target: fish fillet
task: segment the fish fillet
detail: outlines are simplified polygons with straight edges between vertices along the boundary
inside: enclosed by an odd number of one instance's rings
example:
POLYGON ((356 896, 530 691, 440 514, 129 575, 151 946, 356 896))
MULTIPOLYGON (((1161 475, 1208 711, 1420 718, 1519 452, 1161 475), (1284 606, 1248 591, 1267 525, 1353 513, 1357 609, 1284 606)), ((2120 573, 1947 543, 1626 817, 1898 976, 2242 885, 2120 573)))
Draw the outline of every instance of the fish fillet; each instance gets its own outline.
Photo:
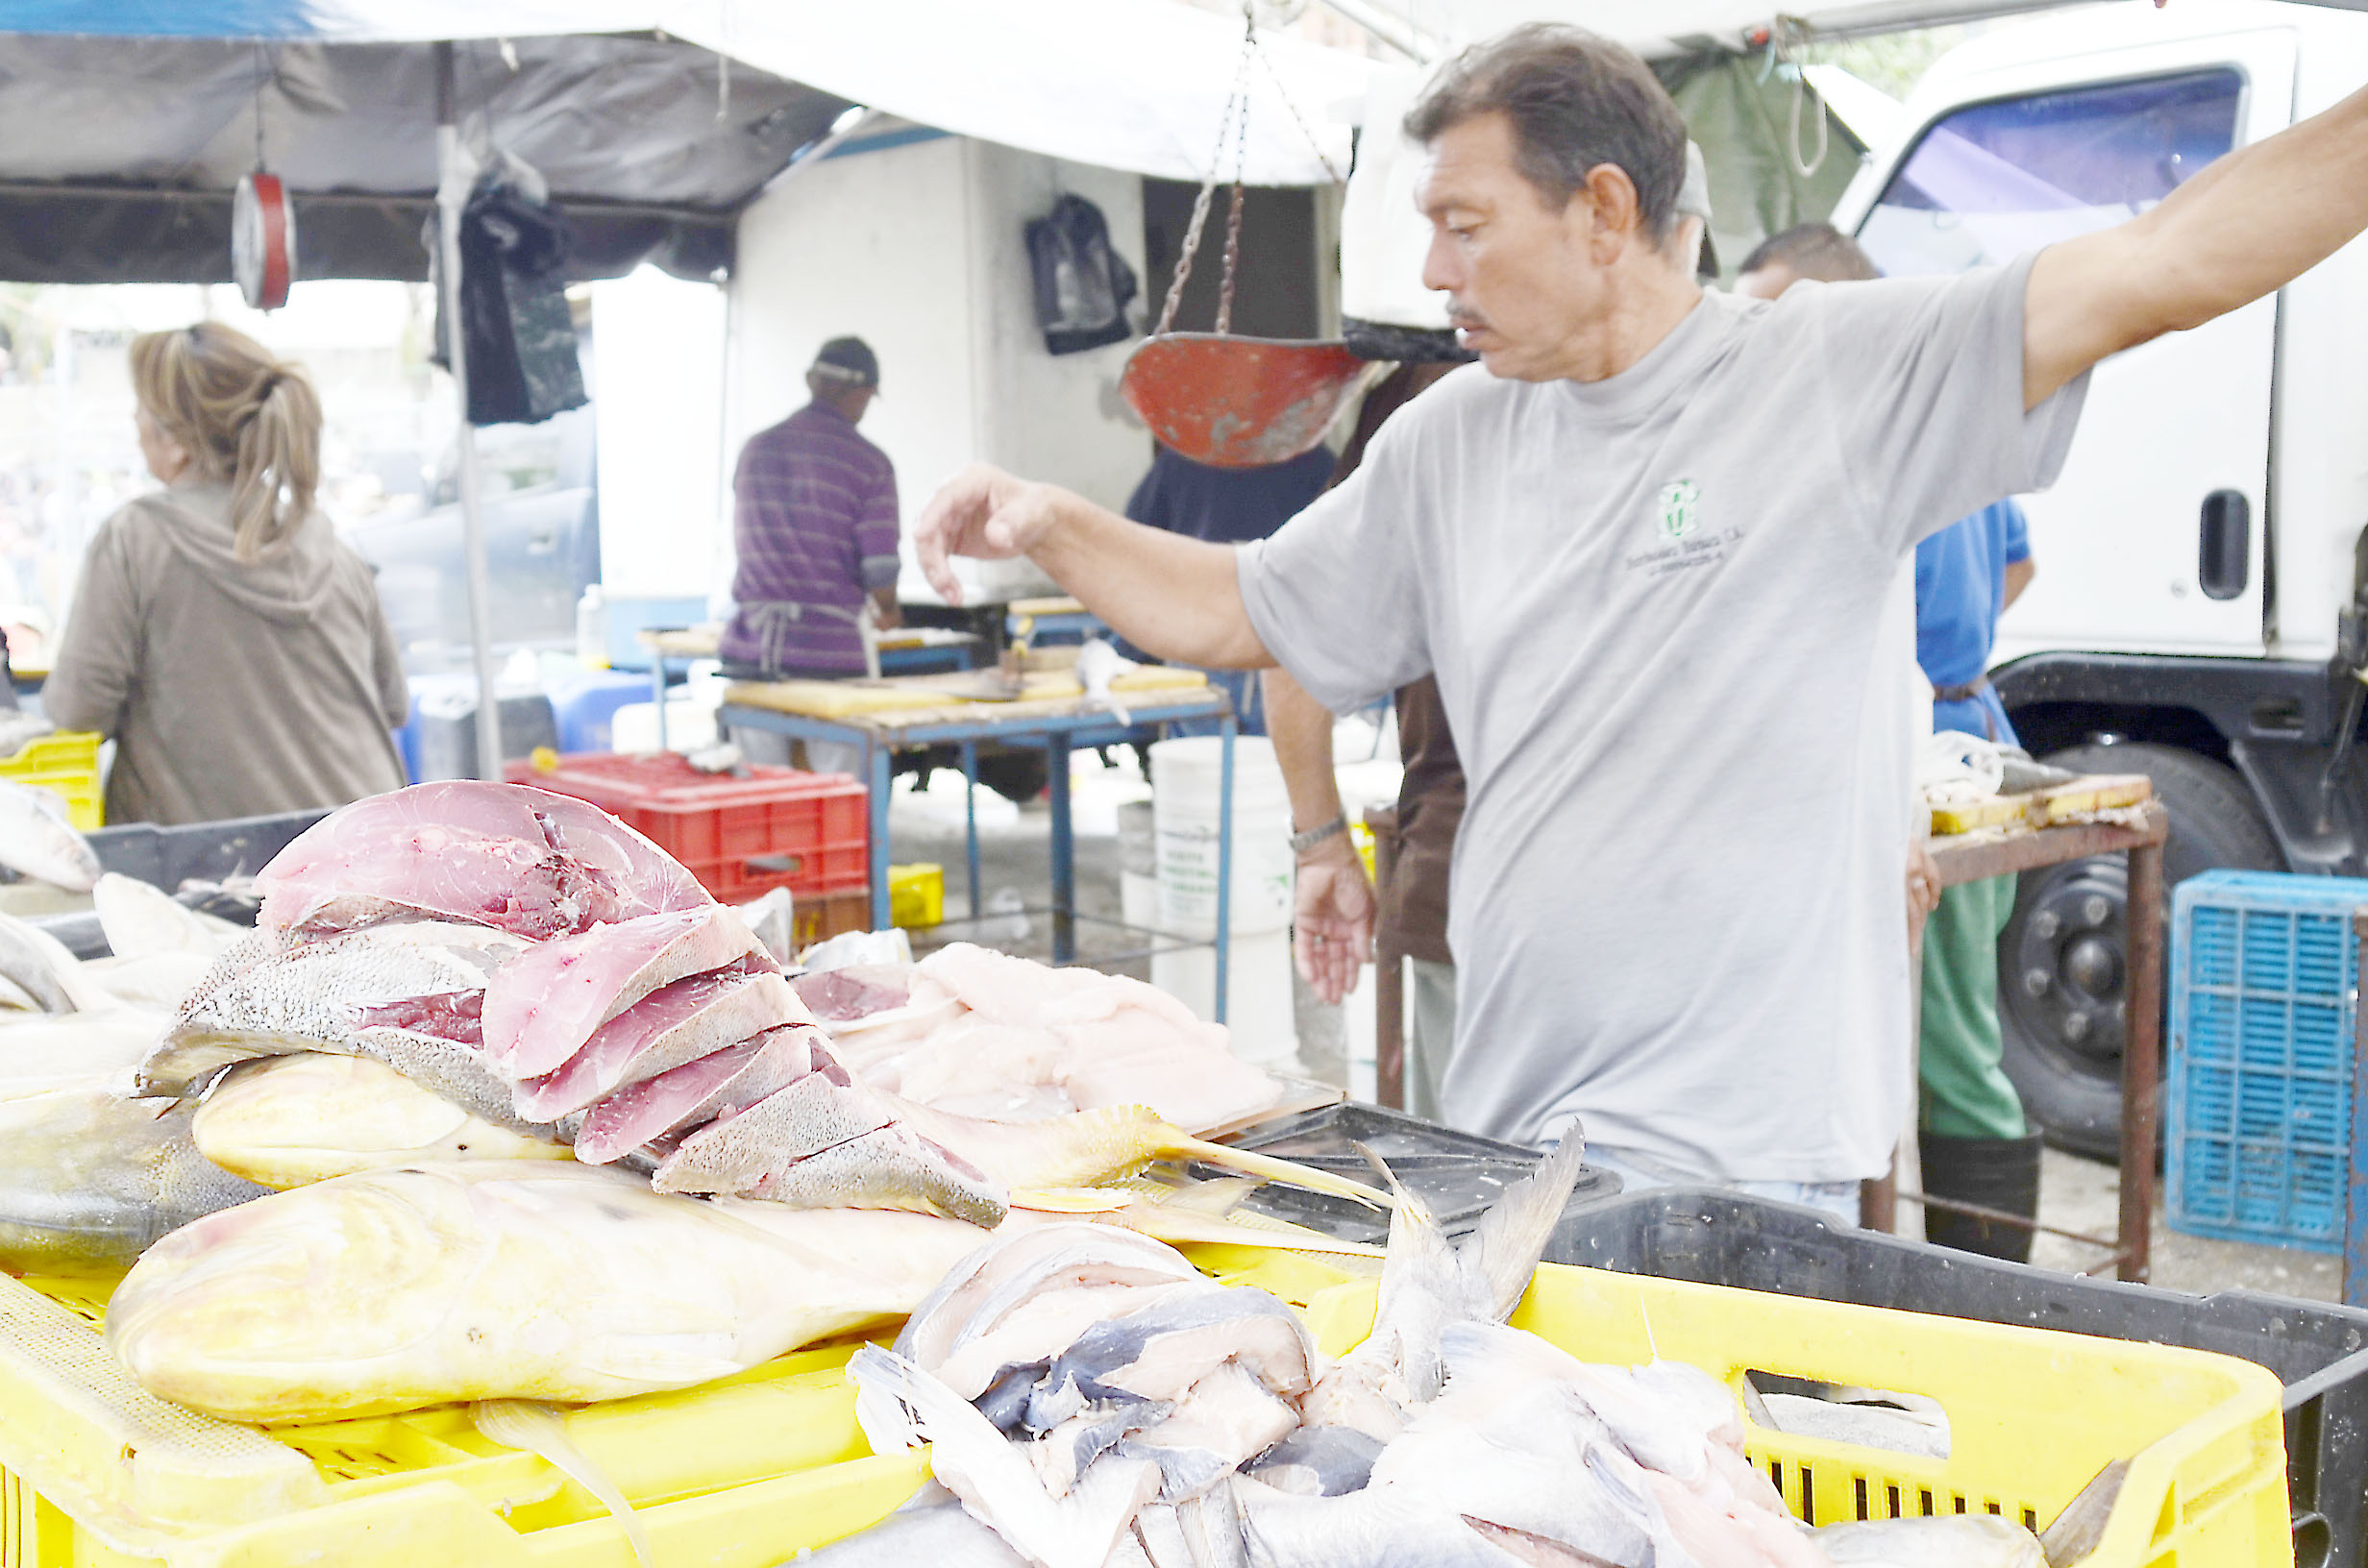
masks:
POLYGON ((514 1102, 519 1115, 543 1122, 585 1108, 614 1090, 646 1080, 772 1029, 812 1021, 784 979, 769 968, 753 972, 734 968, 678 980, 653 992, 604 1024, 555 1071, 519 1083, 514 1102))
POLYGON ((597 807, 569 796, 506 784, 455 780, 422 784, 368 798, 333 813, 287 845, 256 878, 266 927, 313 935, 348 930, 391 918, 432 918, 487 925, 538 941, 646 915, 703 907, 713 901, 688 871, 651 842, 597 807))
POLYGON ((676 1132, 703 1125, 773 1094, 813 1070, 823 1041, 811 1026, 793 1025, 774 1029, 606 1095, 589 1109, 574 1144, 577 1158, 592 1164, 607 1164, 676 1132))
POLYGON ((515 1398, 579 1403, 689 1385, 744 1369, 812 1341, 907 1313, 985 1234, 960 1222, 906 1213, 812 1210, 669 1197, 620 1172, 567 1163, 458 1163, 359 1174, 282 1192, 185 1227, 149 1251, 112 1297, 107 1341, 132 1375, 157 1395, 229 1419, 266 1421, 361 1416, 453 1401, 515 1398))
POLYGON ((603 1025, 663 986, 753 957, 771 967, 771 956, 733 911, 718 904, 636 918, 538 943, 497 971, 488 982, 482 1015, 484 1045, 495 1064, 521 1080, 552 1072, 567 1062, 603 1025))
POLYGON ((211 1088, 197 1111, 190 1131, 199 1152, 226 1170, 281 1190, 362 1171, 433 1161, 569 1159, 572 1151, 562 1142, 490 1123, 374 1059, 301 1053, 240 1064, 211 1088))

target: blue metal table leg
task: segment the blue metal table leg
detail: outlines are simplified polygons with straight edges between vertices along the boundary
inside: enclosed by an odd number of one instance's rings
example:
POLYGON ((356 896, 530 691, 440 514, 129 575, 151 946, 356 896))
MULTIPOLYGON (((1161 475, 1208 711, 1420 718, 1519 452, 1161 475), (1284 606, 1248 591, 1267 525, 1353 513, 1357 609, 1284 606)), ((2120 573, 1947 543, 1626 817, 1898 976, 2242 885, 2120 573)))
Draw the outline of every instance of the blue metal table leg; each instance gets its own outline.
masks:
POLYGON ((892 751, 875 735, 867 734, 864 740, 871 824, 870 870, 873 930, 885 930, 893 924, 889 873, 890 857, 889 818, 892 751))
POLYGON ((1049 779, 1052 934, 1052 961, 1056 966, 1071 963, 1074 955, 1074 867, 1068 734, 1058 733, 1047 737, 1049 779))
POLYGON ((1229 973, 1230 899, 1232 891, 1233 806, 1235 769, 1236 722, 1229 709, 1221 723, 1220 811, 1216 915, 1214 925, 1214 1021, 1226 1023, 1229 973))
POLYGON ((969 894, 970 918, 974 920, 982 917, 980 854, 975 807, 975 794, 977 787, 977 749, 975 742, 964 742, 960 749, 966 784, 966 848, 969 894))

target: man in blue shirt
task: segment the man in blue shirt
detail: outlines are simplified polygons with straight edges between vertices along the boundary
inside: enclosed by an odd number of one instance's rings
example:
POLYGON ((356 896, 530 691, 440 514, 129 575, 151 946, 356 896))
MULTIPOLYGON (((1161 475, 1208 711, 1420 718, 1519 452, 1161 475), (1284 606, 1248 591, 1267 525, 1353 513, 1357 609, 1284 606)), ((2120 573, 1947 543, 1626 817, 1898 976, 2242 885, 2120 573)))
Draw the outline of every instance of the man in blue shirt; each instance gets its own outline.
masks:
MULTIPOLYGON (((2013 906, 2015 880, 2010 876, 1944 889, 1924 928, 1920 998, 1918 1138, 1923 1191, 2034 1218, 2036 1213, 2040 1143, 2027 1126, 2017 1093, 2001 1066, 2002 1044, 1997 1010, 1997 942, 2013 906)), ((1993 503, 1920 542, 1914 555, 1917 662, 1934 688, 1934 726, 2017 745, 2010 723, 1986 675, 1998 618, 2034 575, 2023 512, 2011 500, 1993 503)), ((1880 274, 1854 240, 1823 223, 1797 226, 1764 241, 1745 261, 1736 292, 1771 300, 1802 278, 1836 283, 1875 279, 1880 274)), ((1927 1209, 1926 1237, 1952 1247, 2028 1262, 2032 1232, 1927 1209)))
MULTIPOLYGON (((1189 459, 1166 446, 1154 443, 1153 463, 1129 499, 1124 515, 1132 521, 1215 544, 1239 544, 1265 539, 1316 499, 1330 481, 1336 455, 1324 445, 1278 464, 1243 469, 1221 469, 1189 459)), ((1267 731, 1256 671, 1208 671, 1210 681, 1229 694, 1244 734, 1264 735, 1267 731)), ((1218 721, 1196 721, 1171 726, 1175 734, 1216 733, 1218 721)))

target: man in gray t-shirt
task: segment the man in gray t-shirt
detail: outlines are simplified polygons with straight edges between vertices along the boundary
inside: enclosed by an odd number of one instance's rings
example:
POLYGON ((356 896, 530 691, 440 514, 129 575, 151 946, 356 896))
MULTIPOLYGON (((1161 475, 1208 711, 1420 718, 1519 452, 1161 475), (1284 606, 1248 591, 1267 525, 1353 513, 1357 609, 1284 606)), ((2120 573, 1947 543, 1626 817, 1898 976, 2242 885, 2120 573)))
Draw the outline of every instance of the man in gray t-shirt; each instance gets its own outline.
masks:
POLYGON ((1541 1141, 1573 1125, 1646 1173, 1748 1183, 1844 1184, 1884 1170, 1908 1103, 1909 965, 1899 883, 1912 825, 1905 692, 1913 624, 1901 565, 1918 539, 2000 496, 2045 486, 2063 458, 2088 367, 2111 353, 2221 314, 2283 284, 2368 225, 2368 94, 2214 164, 2147 214, 2016 262, 1954 278, 1798 287, 1772 305, 1704 294, 1664 248, 1683 170, 1684 127, 1648 71, 1622 48, 1570 27, 1528 26, 1452 61, 1406 122, 1429 154, 1418 199, 1435 231, 1424 272, 1484 364, 1453 374, 1381 431, 1359 473, 1265 542, 1234 551, 1144 531, 1065 492, 976 467, 941 489, 915 530, 924 569, 949 593, 948 553, 1027 554, 1139 646, 1205 667, 1282 666, 1336 710, 1435 672, 1470 782, 1449 900, 1460 988, 1457 1050, 1444 1089, 1448 1119, 1497 1136, 1541 1141))

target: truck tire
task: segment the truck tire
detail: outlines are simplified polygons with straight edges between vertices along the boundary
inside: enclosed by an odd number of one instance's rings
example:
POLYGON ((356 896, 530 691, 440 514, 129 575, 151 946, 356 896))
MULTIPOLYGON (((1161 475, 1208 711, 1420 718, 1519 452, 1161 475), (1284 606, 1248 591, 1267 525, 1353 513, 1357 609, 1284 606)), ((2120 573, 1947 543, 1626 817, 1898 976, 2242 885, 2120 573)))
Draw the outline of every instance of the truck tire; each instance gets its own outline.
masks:
MULTIPOLYGON (((2100 856, 2022 875, 2016 904, 1999 942, 2000 1015, 2004 1069, 2018 1090, 2028 1118, 2053 1147, 2101 1160, 2117 1161, 2120 1141, 2126 867, 2122 856, 2100 856)), ((2146 772, 2170 814, 2170 830, 2164 852, 2164 893, 2186 877, 2215 867, 2273 870, 2284 868, 2273 835, 2251 792, 2233 769, 2168 745, 2125 743, 2076 747, 2042 759, 2080 772, 2146 772)))

